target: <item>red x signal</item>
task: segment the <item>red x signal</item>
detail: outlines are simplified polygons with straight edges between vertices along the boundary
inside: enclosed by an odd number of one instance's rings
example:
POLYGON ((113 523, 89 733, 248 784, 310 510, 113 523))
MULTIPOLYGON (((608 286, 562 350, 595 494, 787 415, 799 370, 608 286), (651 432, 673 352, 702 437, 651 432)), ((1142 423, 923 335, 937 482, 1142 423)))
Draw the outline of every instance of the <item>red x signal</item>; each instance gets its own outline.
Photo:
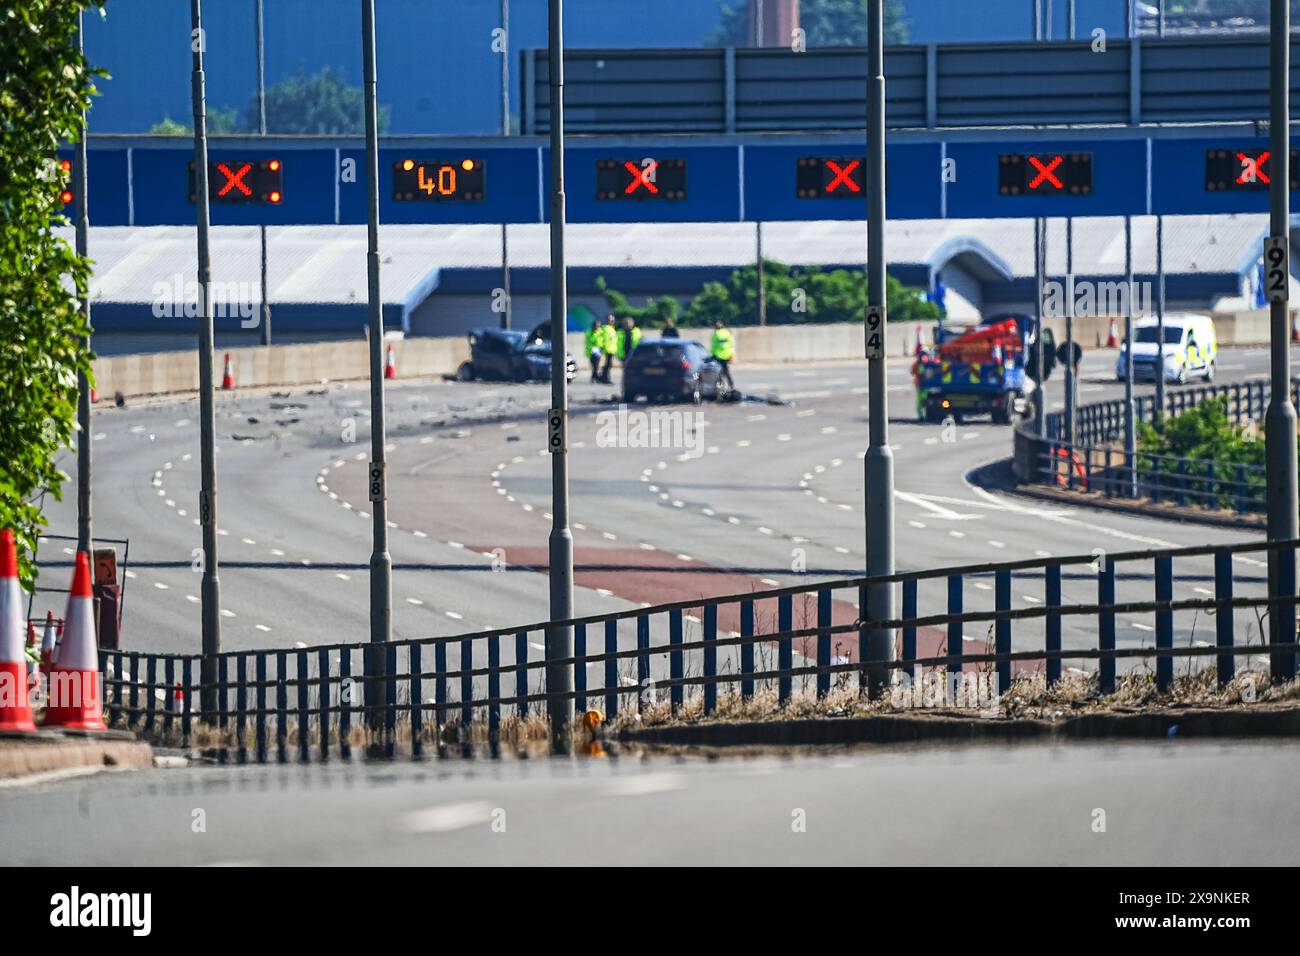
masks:
POLYGON ((826 193, 834 192, 841 183, 845 185, 853 192, 860 192, 861 188, 850 178, 852 172, 859 166, 860 161, 856 159, 850 160, 842 169, 835 161, 827 159, 825 166, 836 174, 831 182, 826 186, 826 193))
POLYGON ((625 194, 630 195, 643 186, 650 194, 658 194, 658 189, 652 178, 657 167, 657 160, 651 160, 643 167, 639 167, 631 161, 625 161, 624 165, 628 172, 632 175, 632 179, 624 190, 625 194))
POLYGON ((233 172, 225 163, 218 163, 217 168, 225 177, 226 181, 217 194, 220 198, 226 196, 232 188, 237 189, 245 196, 252 196, 252 189, 243 182, 243 178, 252 168, 252 163, 244 163, 237 172, 233 172))
POLYGON ((1033 155, 1026 157, 1039 173, 1029 182, 1028 189, 1036 189, 1046 181, 1051 183, 1056 189, 1064 189, 1062 181, 1053 173, 1063 162, 1063 156, 1057 155, 1046 165, 1037 157, 1033 155))
POLYGON ((1240 184, 1255 183, 1271 184, 1271 179, 1263 170, 1271 155, 1271 151, 1261 151, 1257 157, 1251 157, 1241 152, 1235 153, 1241 164, 1242 170, 1236 181, 1240 184))

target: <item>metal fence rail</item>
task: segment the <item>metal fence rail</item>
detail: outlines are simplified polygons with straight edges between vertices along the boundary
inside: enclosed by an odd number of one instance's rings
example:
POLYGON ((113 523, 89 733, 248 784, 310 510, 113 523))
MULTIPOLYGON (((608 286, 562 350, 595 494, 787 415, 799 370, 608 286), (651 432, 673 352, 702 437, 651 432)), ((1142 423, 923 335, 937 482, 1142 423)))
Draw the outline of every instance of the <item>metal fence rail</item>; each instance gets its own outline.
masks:
MULTIPOLYGON (((1123 450, 1125 407, 1122 398, 1078 407, 1072 441, 1067 440, 1067 425, 1062 411, 1045 415, 1044 438, 1027 453, 1030 460, 1021 478, 1074 491, 1094 492, 1106 497, 1139 497, 1162 503, 1235 511, 1238 515, 1266 510, 1266 468, 1245 463, 1191 459, 1138 451, 1131 461, 1123 450)), ((1228 419, 1239 425, 1263 420, 1271 391, 1267 379, 1237 383, 1201 386, 1167 391, 1164 417, 1178 416, 1209 400, 1224 399, 1228 419)), ((1154 425, 1157 419, 1155 397, 1148 394, 1134 397, 1135 421, 1154 425)), ((1300 393, 1293 381, 1293 401, 1300 393)))
MULTIPOLYGON (((1266 35, 1108 39, 1106 56, 1095 53, 1092 40, 891 46, 885 53, 885 72, 889 77, 885 120, 890 128, 1003 127, 1030 125, 1125 125, 1260 120, 1268 116, 1268 39, 1266 35)), ((795 52, 778 48, 565 50, 565 128, 574 133, 719 132, 862 129, 867 76, 865 47, 834 47, 795 52)), ((521 132, 534 135, 549 131, 547 50, 523 49, 520 56, 521 132)))
MULTIPOLYGON (((1016 676, 1040 672, 1049 684, 1061 681, 1067 662, 1096 662, 1096 692, 1114 693, 1119 665, 1154 661, 1154 682, 1161 691, 1172 688, 1176 659, 1214 664, 1220 686, 1232 681, 1240 656, 1267 656, 1273 680, 1295 676, 1295 551, 1299 541, 1063 557, 900 573, 877 579, 857 578, 682 602, 574 620, 574 699, 579 712, 595 706, 611 717, 657 703, 706 715, 764 694, 775 706, 839 691, 866 693, 867 585, 886 582, 901 591, 901 617, 880 624, 894 635, 896 660, 880 666, 907 684, 937 675, 985 674, 1005 690, 1016 676), (1276 551, 1286 584, 1277 603, 1284 626, 1265 644, 1262 621, 1269 608, 1258 559, 1276 551), (1149 638, 1131 636, 1126 620, 1150 616, 1149 638), (1017 606, 1012 589, 1034 588, 1041 595, 1032 606, 1017 606), (1197 643, 1196 628, 1201 620, 1212 622, 1213 639, 1197 643), (1195 597, 1175 596, 1176 589, 1213 581, 1195 597)), ((549 699, 539 645, 545 621, 505 631, 397 641, 379 647, 378 666, 366 673, 367 642, 225 653, 217 658, 214 712, 198 716, 200 656, 121 651, 100 652, 109 719, 161 740, 177 740, 210 748, 228 759, 262 761, 349 756, 360 739, 392 756, 399 747, 418 756, 455 726, 495 743, 507 727, 541 713, 549 699)))

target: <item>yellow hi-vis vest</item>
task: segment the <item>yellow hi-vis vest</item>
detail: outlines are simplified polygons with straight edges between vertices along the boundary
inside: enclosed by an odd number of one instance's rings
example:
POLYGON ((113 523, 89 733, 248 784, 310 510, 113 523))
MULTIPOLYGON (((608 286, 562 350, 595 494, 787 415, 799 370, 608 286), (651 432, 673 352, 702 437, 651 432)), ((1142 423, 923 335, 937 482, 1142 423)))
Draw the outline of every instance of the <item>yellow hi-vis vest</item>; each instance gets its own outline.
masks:
POLYGON ((714 331, 711 341, 711 354, 720 361, 731 361, 734 356, 734 337, 728 329, 719 329, 714 331))

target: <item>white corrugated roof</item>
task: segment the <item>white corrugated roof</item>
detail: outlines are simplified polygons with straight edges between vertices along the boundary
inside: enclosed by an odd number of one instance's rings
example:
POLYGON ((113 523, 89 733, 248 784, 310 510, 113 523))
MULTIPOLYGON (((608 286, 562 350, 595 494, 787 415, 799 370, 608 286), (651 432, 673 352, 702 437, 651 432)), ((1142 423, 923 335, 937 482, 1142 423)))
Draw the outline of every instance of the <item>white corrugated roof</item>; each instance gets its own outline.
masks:
MULTIPOLYGON (((703 224, 571 224, 566 233, 566 256, 570 267, 638 268, 733 267, 754 261, 757 237, 753 223, 707 223, 703 224)), ((333 302, 366 301, 366 229, 361 226, 269 227, 269 297, 278 302, 333 302)), ((93 227, 89 248, 96 265, 91 289, 97 301, 150 302, 156 282, 192 282, 196 270, 195 231, 192 227, 93 227)), ((502 262, 499 225, 394 225, 381 227, 382 286, 386 302, 402 302, 429 283, 436 269, 498 268, 502 262)), ((925 220, 889 222, 886 241, 890 261, 899 264, 932 263, 940 246, 969 243, 1002 261, 1019 277, 1033 275, 1031 220, 925 220)), ((1167 217, 1165 221, 1165 269, 1170 273, 1239 273, 1268 225, 1261 215, 1167 217)), ((863 222, 820 221, 763 224, 764 256, 796 265, 862 262, 866 255, 866 231, 863 222)), ((1124 269, 1122 218, 1079 219, 1074 222, 1074 273, 1118 276, 1124 269)), ((214 227, 210 238, 213 280, 257 284, 259 274, 258 230, 254 227, 214 227)), ((549 260, 549 233, 545 223, 509 227, 510 261, 517 268, 545 268, 549 260)), ((1154 217, 1133 219, 1134 271, 1154 272, 1154 217)), ((1048 222, 1048 272, 1065 272, 1064 220, 1048 222)))

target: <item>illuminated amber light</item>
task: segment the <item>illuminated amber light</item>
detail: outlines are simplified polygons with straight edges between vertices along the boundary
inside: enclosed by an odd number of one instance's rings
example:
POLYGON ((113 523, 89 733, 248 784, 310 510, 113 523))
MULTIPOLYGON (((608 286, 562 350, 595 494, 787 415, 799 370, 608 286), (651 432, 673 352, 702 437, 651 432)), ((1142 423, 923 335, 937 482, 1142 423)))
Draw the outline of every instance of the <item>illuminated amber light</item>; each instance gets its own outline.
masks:
POLYGON ((402 165, 404 170, 409 171, 414 168, 415 164, 413 160, 409 159, 405 159, 402 165))
POLYGON ((474 164, 473 160, 469 159, 464 159, 461 164, 462 169, 466 171, 470 171, 474 168, 474 164))

